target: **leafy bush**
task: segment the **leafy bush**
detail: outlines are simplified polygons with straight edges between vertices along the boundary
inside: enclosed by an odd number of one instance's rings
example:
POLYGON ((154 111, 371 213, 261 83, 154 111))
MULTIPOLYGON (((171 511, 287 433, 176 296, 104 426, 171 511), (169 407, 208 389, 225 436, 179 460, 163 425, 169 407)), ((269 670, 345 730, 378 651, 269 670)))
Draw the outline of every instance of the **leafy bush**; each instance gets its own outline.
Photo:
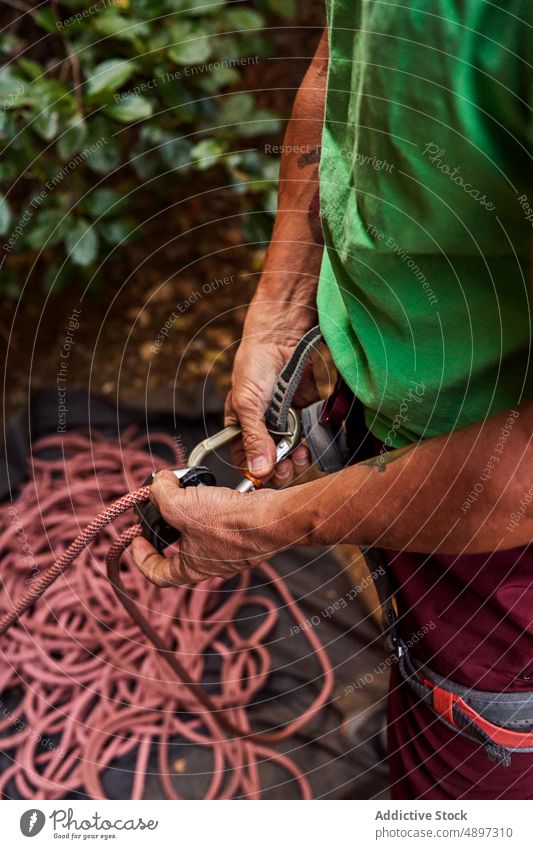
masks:
MULTIPOLYGON (((224 168, 244 210, 261 197, 261 206, 272 207, 276 164, 258 151, 238 152, 251 147, 250 138, 278 131, 280 124, 273 112, 258 107, 253 94, 238 90, 245 68, 268 55, 269 45, 261 31, 267 12, 289 16, 295 12, 289 0, 255 0, 254 5, 218 0, 61 0, 27 14, 4 33, 1 49, 5 65, 0 72, 0 138, 4 144, 0 161, 0 231, 3 253, 9 256, 29 252, 45 258, 44 285, 55 288, 69 278, 90 278, 110 248, 121 249, 140 233, 135 213, 141 191, 153 198, 155 185, 160 192, 214 168, 224 168)), ((16 271, 7 272, 4 261, 3 292, 15 295, 19 287, 16 271)))

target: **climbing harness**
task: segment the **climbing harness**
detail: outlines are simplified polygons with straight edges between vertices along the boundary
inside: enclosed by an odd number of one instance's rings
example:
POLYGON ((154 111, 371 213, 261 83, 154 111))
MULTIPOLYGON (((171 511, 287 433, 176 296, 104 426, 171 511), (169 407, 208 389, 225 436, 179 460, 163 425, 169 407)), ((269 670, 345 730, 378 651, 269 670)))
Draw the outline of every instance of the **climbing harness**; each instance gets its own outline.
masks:
POLYGON ((489 759, 503 766, 510 766, 512 754, 533 753, 533 692, 490 692, 464 686, 432 670, 414 657, 400 635, 396 593, 386 552, 376 548, 364 548, 363 553, 374 577, 374 584, 380 600, 386 647, 396 659, 401 676, 424 704, 451 730, 475 743, 482 745, 489 759))

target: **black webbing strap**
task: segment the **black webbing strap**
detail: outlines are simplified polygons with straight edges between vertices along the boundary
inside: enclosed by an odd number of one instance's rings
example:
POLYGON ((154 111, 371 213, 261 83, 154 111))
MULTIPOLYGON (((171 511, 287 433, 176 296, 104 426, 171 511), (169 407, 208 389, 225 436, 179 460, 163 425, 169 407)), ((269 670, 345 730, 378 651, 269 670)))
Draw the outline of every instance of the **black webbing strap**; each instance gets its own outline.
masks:
POLYGON ((270 430, 280 433, 286 432, 288 425, 288 414, 304 370, 311 355, 321 341, 321 332, 318 325, 308 331, 298 343, 293 353, 277 378, 272 397, 271 403, 266 415, 266 421, 270 430))
POLYGON ((382 618, 382 624, 386 645, 389 651, 400 658, 405 648, 398 631, 395 592, 391 571, 386 553, 382 549, 373 547, 362 547, 361 549, 371 573, 380 603, 382 618))

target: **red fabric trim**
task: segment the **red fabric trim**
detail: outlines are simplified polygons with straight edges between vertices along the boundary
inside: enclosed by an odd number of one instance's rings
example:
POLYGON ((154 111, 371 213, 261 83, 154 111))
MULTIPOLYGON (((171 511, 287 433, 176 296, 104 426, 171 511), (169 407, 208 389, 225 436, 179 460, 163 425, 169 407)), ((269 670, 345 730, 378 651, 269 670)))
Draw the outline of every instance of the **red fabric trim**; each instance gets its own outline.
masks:
POLYGON ((517 732, 494 725, 479 715, 465 702, 459 697, 454 695, 453 700, 456 705, 460 708, 462 712, 475 722, 494 742, 505 747, 518 749, 523 748, 533 748, 533 732, 517 732))
POLYGON ((436 713, 452 725, 457 726, 453 714, 453 705, 455 705, 497 744, 512 749, 533 748, 533 732, 517 732, 494 725, 476 712, 459 696, 437 686, 423 676, 424 683, 432 689, 433 706, 436 713))
POLYGON ((450 692, 435 686, 432 693, 433 699, 433 705, 436 712, 451 725, 456 725, 453 715, 453 694, 450 692))

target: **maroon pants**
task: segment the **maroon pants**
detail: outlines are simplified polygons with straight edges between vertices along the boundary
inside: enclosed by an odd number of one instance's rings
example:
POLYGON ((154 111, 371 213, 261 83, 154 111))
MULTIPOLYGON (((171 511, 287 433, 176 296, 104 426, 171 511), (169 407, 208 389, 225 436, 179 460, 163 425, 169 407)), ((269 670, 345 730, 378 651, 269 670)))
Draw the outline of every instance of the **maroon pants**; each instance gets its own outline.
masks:
MULTIPOLYGON (((533 546, 498 553, 451 556, 388 553, 392 573, 397 584, 401 635, 417 659, 439 673, 461 684, 483 690, 514 692, 533 690, 533 546)), ((389 701, 389 750, 392 799, 533 799, 533 753, 513 754, 511 765, 507 767, 489 761, 484 749, 448 728, 413 692, 393 668, 389 701)))

